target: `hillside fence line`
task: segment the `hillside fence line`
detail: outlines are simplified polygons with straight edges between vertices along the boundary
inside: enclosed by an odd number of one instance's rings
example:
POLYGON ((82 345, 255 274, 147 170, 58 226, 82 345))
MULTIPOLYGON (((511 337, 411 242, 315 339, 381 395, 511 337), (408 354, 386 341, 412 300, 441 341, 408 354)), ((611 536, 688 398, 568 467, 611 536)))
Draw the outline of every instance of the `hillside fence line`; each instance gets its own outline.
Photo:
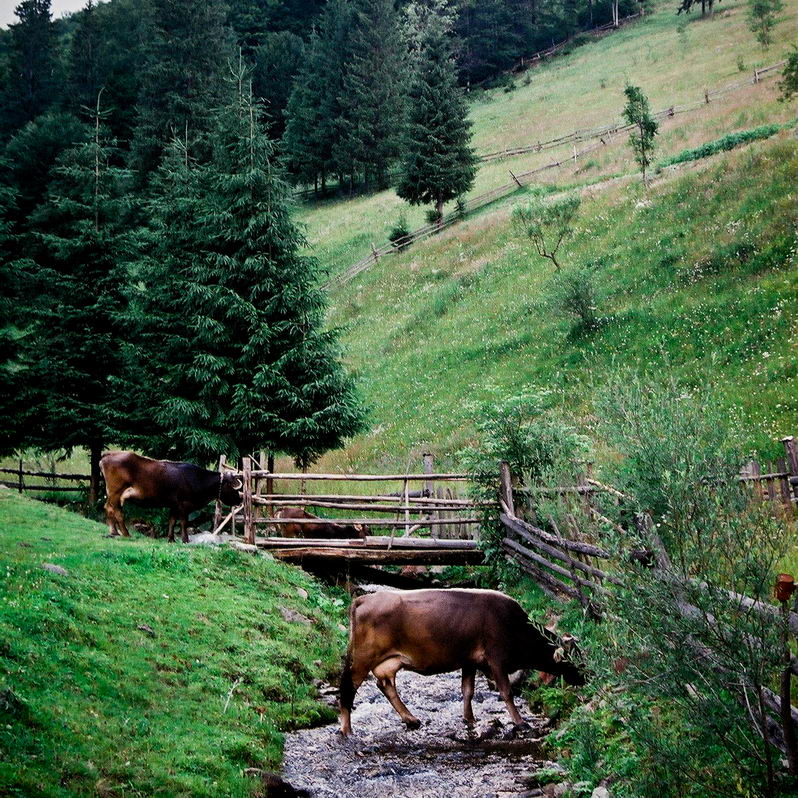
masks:
MULTIPOLYGON (((574 37, 570 37, 545 49, 528 56, 520 58, 510 69, 499 73, 499 76, 506 76, 541 64, 561 51, 573 41, 574 37)), ((642 8, 641 11, 620 19, 617 24, 610 22, 585 31, 580 32, 575 35, 601 37, 618 29, 644 16, 642 8)), ((305 189, 298 189, 293 192, 295 197, 311 197, 318 193, 317 188, 307 188, 305 189)), ((487 78, 466 87, 469 91, 471 86, 480 87, 490 80, 494 80, 498 78, 487 78)), ((493 160, 489 154, 488 156, 478 156, 479 161, 493 160)))
MULTIPOLYGON (((328 290, 342 286, 379 261, 381 257, 402 252, 409 246, 440 232, 487 205, 511 195, 531 183, 534 176, 550 170, 559 168, 568 163, 576 163, 578 159, 612 143, 615 136, 631 131, 634 126, 619 121, 612 124, 590 129, 580 129, 550 140, 489 153, 479 158, 483 161, 494 161, 526 153, 544 151, 568 145, 573 146, 573 152, 566 157, 548 163, 529 171, 517 174, 508 169, 513 181, 464 201, 458 208, 444 215, 440 221, 426 224, 393 241, 385 243, 378 247, 372 242, 371 252, 339 273, 330 277, 322 286, 328 290), (594 140, 592 144, 580 150, 575 147, 578 142, 594 140)), ((701 99, 681 105, 673 105, 655 112, 653 116, 659 120, 670 118, 699 109, 713 101, 738 91, 746 87, 763 83, 787 62, 782 61, 754 71, 752 76, 713 90, 704 90, 701 99)))

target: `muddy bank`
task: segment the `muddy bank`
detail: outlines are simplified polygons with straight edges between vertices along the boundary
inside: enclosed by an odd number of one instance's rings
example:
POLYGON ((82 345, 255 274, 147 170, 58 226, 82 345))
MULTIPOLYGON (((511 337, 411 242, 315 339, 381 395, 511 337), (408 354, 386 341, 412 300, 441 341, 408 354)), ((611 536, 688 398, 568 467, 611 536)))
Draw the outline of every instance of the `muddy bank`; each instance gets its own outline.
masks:
POLYGON ((413 713, 423 721, 420 729, 408 732, 371 677, 358 691, 352 716, 353 736, 344 741, 335 725, 300 731, 286 736, 283 777, 295 787, 308 790, 314 798, 515 798, 531 793, 535 772, 553 765, 540 758, 540 739, 546 729, 546 718, 532 714, 525 702, 516 700, 531 729, 513 735, 512 724, 500 696, 489 689, 485 678, 478 675, 473 705, 477 723, 470 730, 463 721, 459 673, 423 677, 402 670, 397 676, 397 689, 413 713))

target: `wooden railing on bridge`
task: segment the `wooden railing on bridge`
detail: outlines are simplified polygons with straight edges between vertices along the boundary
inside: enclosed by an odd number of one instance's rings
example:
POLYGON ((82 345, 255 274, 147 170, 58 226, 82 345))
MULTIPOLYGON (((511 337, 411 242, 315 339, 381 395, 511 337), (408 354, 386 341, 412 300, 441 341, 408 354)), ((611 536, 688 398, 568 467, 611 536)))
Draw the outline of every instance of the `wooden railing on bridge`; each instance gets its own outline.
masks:
MULTIPOLYGON (((242 480, 242 505, 226 511, 217 503, 213 532, 230 531, 235 534, 237 524, 241 524, 244 543, 268 549, 283 559, 293 561, 311 556, 317 559, 359 560, 363 562, 420 563, 478 563, 483 559, 477 542, 481 503, 458 494, 457 488, 470 480, 465 473, 435 473, 431 456, 425 455, 423 473, 389 474, 363 474, 272 472, 259 466, 260 458, 244 457, 238 473, 242 480), (339 539, 289 538, 279 536, 280 527, 287 524, 312 525, 319 522, 312 519, 285 519, 274 517, 280 507, 298 507, 325 513, 324 521, 345 525, 362 524, 376 530, 389 530, 391 534, 371 535, 366 538, 339 539), (309 484, 317 488, 319 484, 348 483, 345 493, 307 491, 309 484), (275 485, 299 482, 299 488, 279 490, 275 485)), ((228 468, 222 459, 219 468, 228 468)))

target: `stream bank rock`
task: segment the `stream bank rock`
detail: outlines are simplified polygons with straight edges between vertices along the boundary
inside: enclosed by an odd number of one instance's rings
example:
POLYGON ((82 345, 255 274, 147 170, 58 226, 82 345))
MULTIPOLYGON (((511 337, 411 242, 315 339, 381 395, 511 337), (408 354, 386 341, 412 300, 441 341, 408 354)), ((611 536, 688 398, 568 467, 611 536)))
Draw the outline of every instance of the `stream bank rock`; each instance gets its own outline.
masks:
POLYGON ((295 787, 307 790, 313 798, 512 798, 543 794, 533 787, 535 772, 556 766, 541 759, 540 739, 546 730, 547 718, 533 715, 524 701, 516 700, 531 728, 515 733, 502 699, 488 688, 485 678, 478 676, 473 703, 476 722, 471 730, 463 721, 459 673, 423 677, 403 670, 397 677, 397 691, 414 714, 422 720, 421 729, 408 732, 371 677, 357 692, 352 718, 353 736, 345 741, 334 725, 299 731, 286 736, 283 777, 295 787))

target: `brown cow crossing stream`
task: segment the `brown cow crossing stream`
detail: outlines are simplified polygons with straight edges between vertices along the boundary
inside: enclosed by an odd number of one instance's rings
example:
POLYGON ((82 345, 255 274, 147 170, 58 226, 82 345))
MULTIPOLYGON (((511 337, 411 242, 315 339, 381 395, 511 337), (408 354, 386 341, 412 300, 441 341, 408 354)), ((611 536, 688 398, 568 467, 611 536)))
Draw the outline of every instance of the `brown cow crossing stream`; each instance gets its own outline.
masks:
POLYGON ((397 689, 410 708, 422 721, 421 729, 408 732, 371 677, 358 691, 352 716, 353 736, 347 740, 341 737, 335 724, 286 735, 283 778, 297 789, 305 789, 315 798, 517 798, 544 794, 534 787, 534 773, 553 764, 540 759, 540 738, 545 732, 546 718, 534 715, 523 701, 517 699, 522 714, 532 727, 511 737, 511 722, 501 698, 478 676, 473 704, 476 720, 472 731, 463 722, 459 672, 427 677, 403 671, 397 677, 397 689))

